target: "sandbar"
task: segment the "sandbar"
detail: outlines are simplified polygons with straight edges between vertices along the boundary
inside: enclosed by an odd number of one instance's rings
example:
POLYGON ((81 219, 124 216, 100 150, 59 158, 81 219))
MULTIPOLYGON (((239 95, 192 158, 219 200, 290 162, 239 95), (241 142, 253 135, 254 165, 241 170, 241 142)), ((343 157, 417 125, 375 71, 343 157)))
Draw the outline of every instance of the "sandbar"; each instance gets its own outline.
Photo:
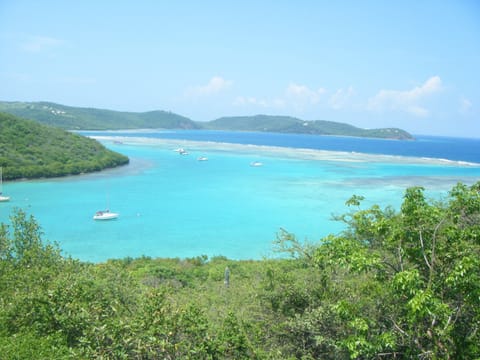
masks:
POLYGON ((102 142, 109 141, 131 145, 152 146, 173 150, 180 147, 193 151, 218 151, 227 152, 244 153, 292 159, 319 161, 328 161, 358 163, 390 163, 407 164, 430 165, 461 167, 480 167, 479 163, 422 157, 414 157, 395 155, 371 154, 356 152, 336 151, 301 148, 282 147, 276 146, 241 144, 221 142, 154 138, 137 136, 104 136, 91 135, 90 137, 102 142))

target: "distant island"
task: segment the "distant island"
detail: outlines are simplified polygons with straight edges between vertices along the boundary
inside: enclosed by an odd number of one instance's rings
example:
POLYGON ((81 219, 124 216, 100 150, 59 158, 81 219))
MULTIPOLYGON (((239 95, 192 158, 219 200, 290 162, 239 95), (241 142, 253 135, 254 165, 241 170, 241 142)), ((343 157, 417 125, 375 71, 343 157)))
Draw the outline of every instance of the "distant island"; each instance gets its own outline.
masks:
POLYGON ((97 171, 126 164, 130 161, 127 157, 107 149, 98 141, 51 126, 41 124, 36 121, 23 119, 10 114, 0 113, 0 166, 3 170, 3 180, 11 180, 25 178, 56 177, 97 171))
POLYGON ((208 122, 204 123, 204 128, 219 130, 250 131, 289 133, 307 134, 318 135, 328 135, 362 137, 391 139, 408 140, 413 139, 412 135, 401 129, 394 128, 364 129, 358 128, 348 124, 337 122, 320 120, 312 121, 306 121, 294 117, 282 116, 258 115, 254 116, 230 117, 224 117, 208 122))
POLYGON ((130 112, 124 112, 102 109, 73 107, 47 102, 0 102, 0 112, 4 112, 68 130, 110 130, 133 129, 202 129, 236 131, 250 131, 328 135, 362 137, 406 140, 410 140, 414 137, 404 130, 396 128, 362 129, 345 123, 321 120, 308 121, 293 117, 285 116, 256 115, 252 116, 225 117, 205 122, 194 121, 186 117, 168 111, 130 112))
POLYGON ((0 112, 9 113, 21 117, 34 120, 45 124, 62 128, 68 130, 109 130, 132 129, 151 128, 182 129, 195 129, 200 127, 196 123, 185 117, 170 112, 162 111, 153 111, 140 113, 130 112, 124 112, 100 109, 73 107, 47 102, 0 102, 0 112))

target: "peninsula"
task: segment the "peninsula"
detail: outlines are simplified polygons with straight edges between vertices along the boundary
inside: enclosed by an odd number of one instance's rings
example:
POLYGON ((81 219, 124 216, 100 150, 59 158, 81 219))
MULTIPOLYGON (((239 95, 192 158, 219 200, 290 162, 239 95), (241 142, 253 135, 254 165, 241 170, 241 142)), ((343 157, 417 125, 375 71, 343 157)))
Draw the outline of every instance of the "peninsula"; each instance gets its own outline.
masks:
POLYGON ((97 141, 83 136, 68 132, 62 129, 42 124, 36 121, 23 119, 10 114, 0 113, 0 165, 3 169, 3 180, 11 180, 25 178, 56 177, 97 171, 126 164, 130 161, 127 157, 107 149, 97 141))

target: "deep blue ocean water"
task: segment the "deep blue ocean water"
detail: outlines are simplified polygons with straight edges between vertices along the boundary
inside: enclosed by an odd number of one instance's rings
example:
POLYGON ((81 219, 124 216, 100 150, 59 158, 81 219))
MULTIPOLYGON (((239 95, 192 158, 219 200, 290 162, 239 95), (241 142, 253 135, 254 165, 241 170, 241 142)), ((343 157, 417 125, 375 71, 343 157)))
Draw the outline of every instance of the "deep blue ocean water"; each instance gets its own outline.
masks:
MULTIPOLYGON (((358 152, 363 153, 436 158, 480 163, 480 139, 472 138, 462 138, 416 135, 414 141, 404 141, 381 139, 329 136, 318 136, 312 135, 254 132, 241 132, 205 130, 185 130, 171 131, 151 131, 142 132, 142 137, 152 138, 203 141, 212 141, 230 143, 288 147, 289 148, 303 148, 336 151, 358 152)), ((122 131, 122 136, 139 136, 137 131, 122 131)), ((87 135, 104 135, 106 132, 83 132, 87 135)))
POLYGON ((191 257, 205 254, 209 256, 222 255, 235 259, 256 259, 273 256, 272 243, 281 227, 290 231, 300 239, 314 242, 329 234, 341 231, 342 225, 331 220, 332 214, 346 213, 345 201, 354 194, 366 196, 365 207, 374 204, 399 206, 406 187, 418 185, 425 186, 430 197, 443 198, 454 184, 460 181, 470 184, 480 180, 480 140, 420 136, 414 141, 401 141, 306 135, 204 131, 123 131, 119 132, 87 132, 87 136, 102 136, 101 140, 106 146, 129 156, 132 162, 127 166, 98 173, 64 178, 4 183, 4 192, 13 198, 10 203, 0 203, 0 222, 6 222, 14 207, 19 207, 36 217, 43 229, 46 239, 58 242, 65 253, 81 260, 98 262, 111 258, 146 256, 159 257, 191 257), (96 222, 91 219, 95 211, 108 204, 112 210, 120 213, 119 219, 109 222, 96 222), (174 151, 177 147, 184 147, 190 154, 183 156, 174 151), (262 167, 249 166, 252 161, 262 161, 262 167), (198 156, 208 157, 208 161, 197 161, 198 156))

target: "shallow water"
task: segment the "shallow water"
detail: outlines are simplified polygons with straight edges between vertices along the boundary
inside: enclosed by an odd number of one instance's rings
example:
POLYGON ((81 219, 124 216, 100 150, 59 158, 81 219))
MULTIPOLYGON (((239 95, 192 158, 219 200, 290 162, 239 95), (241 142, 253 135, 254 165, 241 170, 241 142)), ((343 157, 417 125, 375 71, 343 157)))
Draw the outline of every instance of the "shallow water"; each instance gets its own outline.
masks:
POLYGON ((191 257, 204 254, 210 256, 221 255, 236 259, 255 259, 272 256, 272 242, 281 227, 293 233, 301 240, 317 241, 330 233, 338 233, 342 228, 341 224, 331 221, 331 215, 347 212, 344 202, 354 194, 366 196, 365 207, 374 204, 399 206, 405 189, 409 186, 419 185, 427 187, 429 196, 442 197, 458 180, 470 184, 480 179, 480 166, 440 160, 326 151, 232 144, 173 139, 143 138, 137 137, 114 138, 122 144, 115 143, 107 137, 101 139, 109 147, 131 157, 131 165, 99 173, 59 179, 17 182, 4 184, 4 192, 13 198, 11 202, 0 204, 0 221, 7 222, 13 208, 18 207, 35 216, 44 230, 46 239, 58 242, 65 253, 81 260, 99 262, 111 258, 146 256, 157 257, 191 257), (121 213, 119 219, 106 222, 92 221, 94 211, 107 207, 107 202, 112 211, 121 213), (180 146, 189 150, 189 155, 183 156, 172 150, 180 146), (250 166, 251 161, 260 161, 264 166, 256 167, 250 166), (199 156, 207 156, 209 161, 196 161, 199 156))

